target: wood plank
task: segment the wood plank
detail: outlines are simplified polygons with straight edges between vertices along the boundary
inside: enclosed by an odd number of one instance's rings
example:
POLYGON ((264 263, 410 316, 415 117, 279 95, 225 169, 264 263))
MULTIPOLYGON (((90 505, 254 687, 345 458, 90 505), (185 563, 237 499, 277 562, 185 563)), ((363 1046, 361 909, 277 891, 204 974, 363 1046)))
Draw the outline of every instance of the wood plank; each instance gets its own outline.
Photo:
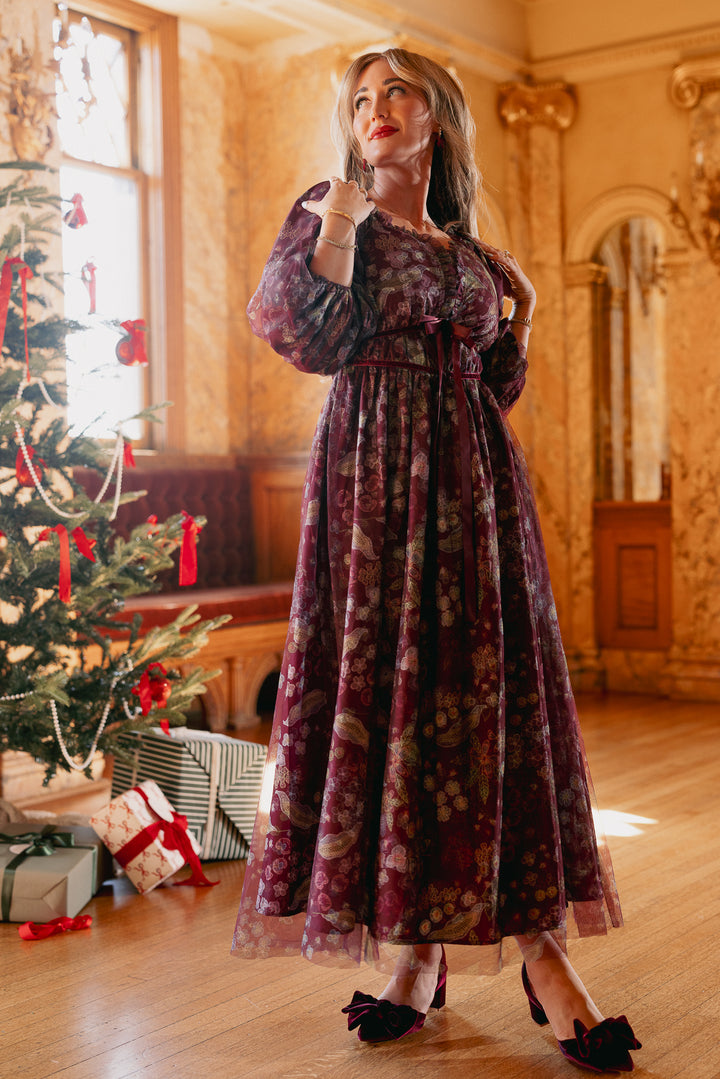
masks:
MULTIPOLYGON (((317 967, 301 959, 237 960, 228 953, 245 864, 231 861, 207 867, 208 875, 223 882, 215 889, 163 888, 141 897, 124 878, 107 885, 85 909, 95 917, 92 930, 29 944, 18 939, 16 926, 0 925, 3 989, 0 999, 0 1077, 81 1079, 194 1079, 202 1072, 229 1079, 414 1079, 420 1074, 431 1079, 559 1079, 576 1072, 562 1060, 549 1030, 531 1023, 511 945, 506 967, 494 978, 473 974, 474 948, 449 948, 448 1007, 431 1013, 421 1033, 391 1046, 362 1046, 339 1012, 357 987, 377 994, 386 978, 376 970, 317 967)), ((712 932, 720 917, 720 849, 717 842, 720 798, 717 781, 717 706, 632 697, 587 697, 579 701, 587 749, 600 804, 605 809, 648 819, 634 834, 609 837, 626 921, 625 929, 569 945, 572 959, 606 1014, 627 1013, 645 1047, 635 1055, 637 1075, 665 1079, 718 1079, 720 1072, 720 986, 712 932)))

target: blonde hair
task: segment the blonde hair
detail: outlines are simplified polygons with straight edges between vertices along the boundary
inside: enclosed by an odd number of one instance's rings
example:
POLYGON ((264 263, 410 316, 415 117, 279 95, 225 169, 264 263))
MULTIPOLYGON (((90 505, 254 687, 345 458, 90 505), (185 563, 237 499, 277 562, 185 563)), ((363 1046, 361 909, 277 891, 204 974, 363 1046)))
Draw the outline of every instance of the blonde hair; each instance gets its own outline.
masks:
POLYGON ((437 225, 444 229, 453 223, 469 235, 477 236, 477 215, 478 191, 481 180, 474 157, 475 125, 459 80, 434 60, 400 48, 391 48, 384 51, 364 54, 353 61, 345 73, 340 86, 332 123, 333 140, 342 157, 345 180, 354 180, 365 189, 372 188, 372 170, 369 165, 364 170, 361 149, 353 130, 354 110, 354 92, 362 71, 376 60, 385 59, 394 73, 423 95, 432 117, 441 129, 443 145, 436 144, 433 153, 432 168, 427 202, 428 212, 437 225))

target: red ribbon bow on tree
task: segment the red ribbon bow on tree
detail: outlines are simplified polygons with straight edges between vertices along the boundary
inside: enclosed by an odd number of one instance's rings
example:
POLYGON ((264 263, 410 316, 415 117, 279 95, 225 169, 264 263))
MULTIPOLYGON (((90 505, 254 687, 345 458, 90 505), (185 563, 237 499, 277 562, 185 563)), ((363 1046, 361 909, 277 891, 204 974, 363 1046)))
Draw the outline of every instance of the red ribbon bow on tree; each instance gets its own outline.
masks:
POLYGON ((69 201, 72 203, 72 209, 67 212, 63 218, 64 222, 70 227, 74 229, 81 227, 87 224, 88 220, 86 212, 84 208, 82 195, 75 193, 69 201))
POLYGON ((143 335, 146 331, 146 323, 144 319, 128 320, 121 323, 121 328, 126 331, 126 335, 116 345, 116 355, 119 362, 126 366, 148 365, 143 335))
MULTIPOLYGON (((69 538, 65 525, 60 524, 51 528, 43 529, 37 540, 41 542, 49 539, 51 533, 55 532, 58 536, 60 551, 59 584, 59 597, 62 602, 69 603, 71 595, 71 572, 69 538)), ((92 549, 96 541, 87 537, 83 530, 78 526, 72 531, 72 536, 80 553, 94 563, 95 559, 92 549)))
POLYGON ((179 576, 179 586, 188 586, 196 583, 197 577, 197 537, 200 532, 201 528, 190 514, 183 510, 184 519, 182 523, 183 535, 180 555, 179 576))
POLYGON ((143 672, 137 685, 132 688, 131 692, 138 697, 142 713, 145 717, 150 711, 154 702, 161 708, 165 706, 169 697, 172 688, 169 680, 165 677, 167 673, 163 665, 158 662, 153 662, 143 672))
POLYGON ((81 267, 81 278, 87 289, 89 297, 89 307, 88 314, 92 315, 96 313, 96 273, 97 267, 90 259, 81 267))
POLYGON ((124 439, 123 444, 123 459, 125 467, 134 468, 137 466, 134 458, 131 441, 124 439))
MULTIPOLYGON (((16 456, 15 471, 18 484, 24 487, 33 487, 35 483, 30 469, 27 464, 22 448, 19 446, 16 456)), ((34 461, 35 449, 31 446, 26 444, 27 457, 32 461, 32 469, 38 481, 42 481, 43 471, 45 465, 45 461, 39 457, 34 461)))
POLYGON ((0 350, 3 345, 14 270, 17 266, 22 292, 22 305, 24 325, 25 356, 26 366, 26 380, 30 381, 29 368, 29 356, 27 318, 27 281, 34 276, 30 267, 21 259, 17 257, 5 259, 0 276, 0 350))

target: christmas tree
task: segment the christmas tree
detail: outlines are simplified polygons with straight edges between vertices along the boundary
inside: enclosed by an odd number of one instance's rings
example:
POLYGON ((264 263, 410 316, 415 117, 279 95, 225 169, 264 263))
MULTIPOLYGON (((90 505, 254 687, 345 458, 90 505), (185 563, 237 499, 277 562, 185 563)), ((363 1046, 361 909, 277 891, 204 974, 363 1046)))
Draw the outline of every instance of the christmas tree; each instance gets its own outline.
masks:
MULTIPOLYGON (((173 565, 173 553, 181 550, 181 583, 192 583, 196 537, 203 523, 184 514, 140 525, 124 538, 113 524, 118 505, 140 497, 144 492, 122 493, 123 470, 133 459, 119 424, 113 447, 68 431, 64 408, 65 337, 78 329, 56 313, 51 291, 62 288, 62 277, 48 272, 48 246, 61 224, 61 203, 42 182, 45 166, 15 162, 0 166, 0 204, 9 223, 0 242, 0 615, 0 750, 23 750, 46 764, 48 780, 58 767, 88 772, 96 751, 118 752, 117 737, 127 730, 160 723, 184 723, 184 712, 212 674, 198 669, 182 676, 172 669, 205 645, 208 632, 228 619, 201 620, 191 605, 172 624, 142 633, 141 619, 121 620, 125 598, 157 589, 157 573, 173 565), (102 479, 100 495, 91 500, 74 473, 92 468, 102 479)), ((156 406, 127 419, 157 421, 156 406)))

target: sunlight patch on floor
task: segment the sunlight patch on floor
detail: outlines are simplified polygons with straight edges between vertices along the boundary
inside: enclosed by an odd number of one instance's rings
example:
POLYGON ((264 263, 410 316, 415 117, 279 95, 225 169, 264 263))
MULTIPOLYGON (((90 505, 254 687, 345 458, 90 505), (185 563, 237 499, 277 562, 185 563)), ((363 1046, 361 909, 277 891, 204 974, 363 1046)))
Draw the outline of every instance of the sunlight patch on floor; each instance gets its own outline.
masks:
POLYGON ((659 823, 656 819, 644 817, 620 811, 606 809, 593 812, 596 827, 600 833, 609 836, 631 836, 643 834, 644 829, 639 825, 650 825, 659 823))

